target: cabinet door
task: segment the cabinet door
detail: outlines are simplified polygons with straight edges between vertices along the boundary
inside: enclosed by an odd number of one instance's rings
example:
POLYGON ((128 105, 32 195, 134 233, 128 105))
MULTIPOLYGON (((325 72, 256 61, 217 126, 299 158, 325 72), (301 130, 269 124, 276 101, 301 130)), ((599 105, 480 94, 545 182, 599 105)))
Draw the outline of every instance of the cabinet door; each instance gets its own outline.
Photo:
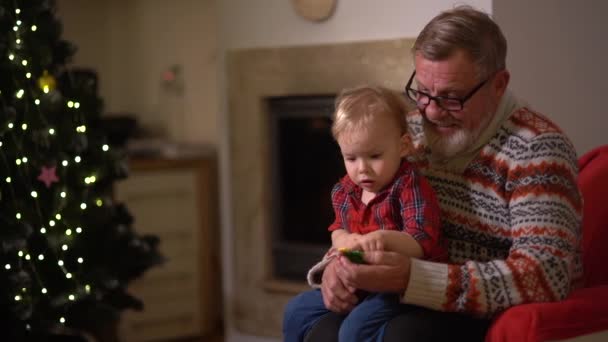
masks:
POLYGON ((167 261, 162 265, 151 269, 141 278, 133 282, 129 291, 144 302, 144 312, 128 311, 124 313, 121 322, 120 333, 124 341, 148 341, 200 335, 200 246, 200 230, 199 195, 198 174, 196 169, 165 169, 159 170, 134 172, 128 179, 118 184, 116 191, 117 199, 125 202, 135 219, 135 229, 140 233, 156 234, 160 239, 160 249, 167 261))

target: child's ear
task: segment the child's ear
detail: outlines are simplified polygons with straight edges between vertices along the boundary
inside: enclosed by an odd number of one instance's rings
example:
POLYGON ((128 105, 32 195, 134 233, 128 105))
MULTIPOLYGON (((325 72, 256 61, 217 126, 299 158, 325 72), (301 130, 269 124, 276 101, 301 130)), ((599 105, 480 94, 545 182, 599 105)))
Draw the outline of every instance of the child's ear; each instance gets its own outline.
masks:
POLYGON ((413 144, 409 135, 409 134, 406 133, 401 136, 400 141, 401 139, 400 146, 401 144, 400 152, 400 156, 403 157, 410 155, 414 152, 413 144))

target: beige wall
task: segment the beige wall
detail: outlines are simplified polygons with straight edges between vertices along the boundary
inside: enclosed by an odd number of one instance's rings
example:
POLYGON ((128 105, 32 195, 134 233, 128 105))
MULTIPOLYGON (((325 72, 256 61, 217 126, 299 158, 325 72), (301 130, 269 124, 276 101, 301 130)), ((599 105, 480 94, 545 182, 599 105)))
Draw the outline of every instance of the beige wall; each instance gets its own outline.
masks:
POLYGON ((587 0, 583 2, 546 0, 494 0, 493 5, 493 12, 497 21, 502 27, 509 44, 507 63, 512 75, 510 87, 535 109, 554 119, 569 136, 580 155, 597 146, 608 143, 608 139, 605 131, 608 126, 608 106, 606 106, 606 81, 608 77, 608 45, 605 38, 608 33, 608 23, 605 19, 605 15, 608 10, 608 2, 601 0, 587 0))
POLYGON ((58 0, 59 13, 64 25, 64 37, 76 44, 79 50, 74 60, 74 65, 92 67, 98 71, 100 78, 100 93, 106 104, 106 113, 129 112, 137 115, 143 125, 157 127, 168 128, 183 141, 217 144, 218 91, 217 82, 217 37, 215 0, 58 0), (174 64, 181 65, 184 77, 184 93, 180 96, 173 95, 161 87, 161 73, 174 64))

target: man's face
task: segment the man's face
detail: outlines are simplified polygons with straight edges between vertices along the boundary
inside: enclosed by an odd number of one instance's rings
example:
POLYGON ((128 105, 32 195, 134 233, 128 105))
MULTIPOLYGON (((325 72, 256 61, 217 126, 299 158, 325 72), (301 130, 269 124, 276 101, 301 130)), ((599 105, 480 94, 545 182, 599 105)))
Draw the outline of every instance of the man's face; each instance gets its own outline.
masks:
MULTIPOLYGON (((426 139, 433 155, 443 158, 452 157, 464 151, 473 145, 481 135, 493 117, 504 89, 496 86, 493 74, 488 81, 469 99, 465 102, 462 110, 456 111, 448 111, 439 107, 435 101, 431 101, 426 107, 421 109, 424 119, 424 126, 426 139)), ((420 54, 415 55, 415 66, 416 72, 415 79, 417 89, 433 96, 441 96, 461 98, 465 96, 484 80, 478 79, 475 66, 463 51, 458 51, 447 59, 440 61, 433 61, 426 59, 420 54)))

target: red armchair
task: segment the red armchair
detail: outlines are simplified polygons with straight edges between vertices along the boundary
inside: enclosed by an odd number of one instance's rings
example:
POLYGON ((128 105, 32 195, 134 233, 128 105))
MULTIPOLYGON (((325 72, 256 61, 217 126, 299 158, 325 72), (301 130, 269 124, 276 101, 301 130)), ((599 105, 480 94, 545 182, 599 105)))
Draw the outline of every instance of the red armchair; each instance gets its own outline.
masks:
POLYGON ((509 309, 495 319, 486 337, 486 342, 527 342, 563 340, 590 334, 584 341, 608 341, 608 204, 608 144, 588 152, 579 159, 579 177, 578 182, 582 192, 584 201, 583 210, 582 246, 584 273, 584 287, 573 291, 564 301, 550 303, 537 303, 520 305, 509 309))

